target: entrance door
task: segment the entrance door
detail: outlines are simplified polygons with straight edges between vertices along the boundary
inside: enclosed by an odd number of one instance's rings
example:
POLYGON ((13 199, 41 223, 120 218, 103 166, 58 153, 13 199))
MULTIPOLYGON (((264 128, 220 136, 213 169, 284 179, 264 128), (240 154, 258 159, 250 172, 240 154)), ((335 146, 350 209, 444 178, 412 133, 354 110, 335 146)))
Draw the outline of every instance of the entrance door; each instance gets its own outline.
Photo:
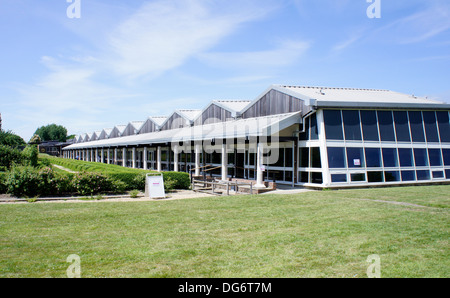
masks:
POLYGON ((245 153, 239 153, 235 152, 235 177, 238 178, 245 178, 245 170, 244 165, 245 157, 245 153))

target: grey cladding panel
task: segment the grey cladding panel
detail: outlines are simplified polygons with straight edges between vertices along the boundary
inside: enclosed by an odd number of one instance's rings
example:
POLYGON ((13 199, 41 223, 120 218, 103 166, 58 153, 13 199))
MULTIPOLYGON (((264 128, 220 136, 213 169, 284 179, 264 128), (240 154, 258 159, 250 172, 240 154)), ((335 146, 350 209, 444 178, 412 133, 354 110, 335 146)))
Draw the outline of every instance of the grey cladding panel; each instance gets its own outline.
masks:
POLYGON ((271 90, 246 111, 242 115, 243 118, 250 118, 266 116, 287 113, 302 111, 303 106, 303 101, 299 99, 285 94, 275 90, 271 90))

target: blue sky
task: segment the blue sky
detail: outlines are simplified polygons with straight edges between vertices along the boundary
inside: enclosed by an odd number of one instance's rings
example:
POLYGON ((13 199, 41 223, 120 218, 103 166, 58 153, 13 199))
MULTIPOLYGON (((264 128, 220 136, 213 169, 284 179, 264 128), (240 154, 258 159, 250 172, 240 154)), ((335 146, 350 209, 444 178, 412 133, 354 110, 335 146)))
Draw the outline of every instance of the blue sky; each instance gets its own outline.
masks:
POLYGON ((65 126, 71 134, 88 133, 132 121, 143 120, 150 116, 167 116, 176 109, 202 109, 213 99, 254 99, 272 84, 388 89, 450 102, 450 2, 446 0, 381 0, 381 18, 368 18, 366 11, 371 4, 364 0, 160 0, 151 1, 80 0, 80 18, 69 18, 66 11, 71 4, 64 0, 0 0, 0 110, 3 120, 3 129, 13 131, 28 141, 39 126, 55 123, 65 126))

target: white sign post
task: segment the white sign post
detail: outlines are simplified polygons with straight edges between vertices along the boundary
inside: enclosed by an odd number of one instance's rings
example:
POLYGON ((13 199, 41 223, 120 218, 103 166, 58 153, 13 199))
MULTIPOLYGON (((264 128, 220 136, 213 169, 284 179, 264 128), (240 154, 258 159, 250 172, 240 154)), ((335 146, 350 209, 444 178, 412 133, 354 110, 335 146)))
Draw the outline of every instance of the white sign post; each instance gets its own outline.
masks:
POLYGON ((156 198, 166 198, 165 194, 164 185, 163 175, 158 173, 159 174, 147 174, 146 177, 145 196, 153 199, 156 198))

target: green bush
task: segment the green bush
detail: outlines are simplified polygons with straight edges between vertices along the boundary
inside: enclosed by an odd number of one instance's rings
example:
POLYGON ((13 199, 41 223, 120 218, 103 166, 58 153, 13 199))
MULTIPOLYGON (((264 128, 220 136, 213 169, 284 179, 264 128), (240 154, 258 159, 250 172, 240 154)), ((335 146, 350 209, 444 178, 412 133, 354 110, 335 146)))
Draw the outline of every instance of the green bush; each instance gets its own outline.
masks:
POLYGON ((35 168, 28 166, 17 166, 12 168, 12 169, 9 173, 6 181, 7 193, 19 197, 24 196, 29 197, 33 197, 39 193, 39 188, 41 181, 38 173, 35 168))
POLYGON ((0 145, 0 167, 3 169, 9 169, 15 164, 20 164, 24 163, 24 156, 20 150, 16 149, 8 146, 0 145))
POLYGON ((189 189, 190 187, 190 178, 188 173, 180 172, 163 172, 163 175, 165 183, 169 179, 175 182, 173 188, 176 189, 189 189))
POLYGON ((6 193, 7 190, 6 185, 6 181, 7 175, 6 173, 0 172, 0 194, 2 194, 6 193))
POLYGON ((79 173, 74 176, 72 182, 74 189, 76 189, 77 193, 81 195, 90 195, 112 191, 114 187, 113 186, 113 180, 99 173, 89 173, 83 172, 85 173, 79 173))
POLYGON ((36 146, 27 146, 23 151, 22 153, 24 158, 24 162, 28 165, 33 167, 37 167, 38 165, 38 154, 39 154, 38 150, 36 146))

